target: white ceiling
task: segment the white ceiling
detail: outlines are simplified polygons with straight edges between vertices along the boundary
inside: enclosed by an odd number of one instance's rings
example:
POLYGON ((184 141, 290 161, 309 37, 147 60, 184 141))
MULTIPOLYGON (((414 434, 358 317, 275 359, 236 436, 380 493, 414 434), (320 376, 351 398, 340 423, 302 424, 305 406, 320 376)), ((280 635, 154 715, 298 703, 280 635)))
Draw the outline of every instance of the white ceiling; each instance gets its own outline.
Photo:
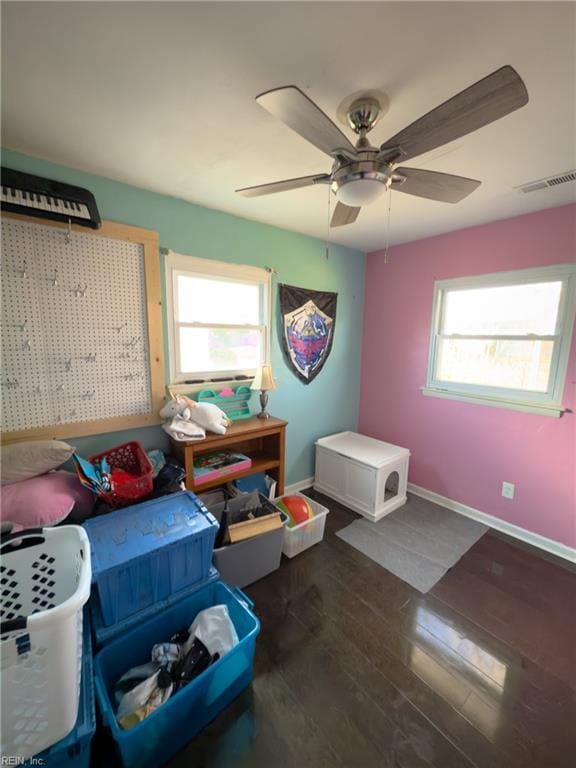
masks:
MULTIPOLYGON (((575 78, 575 4, 560 2, 413 2, 55 3, 6 2, 2 4, 2 122, 4 146, 209 207, 319 237, 327 236, 327 186, 316 187, 248 200, 233 193, 239 187, 330 170, 330 159, 263 110, 253 99, 256 94, 279 85, 297 84, 333 118, 342 99, 361 89, 381 89, 389 95, 391 108, 370 137, 378 144, 433 107, 506 63, 515 67, 525 81, 531 98, 528 106, 460 140, 413 160, 409 164, 484 180, 480 188, 457 206, 428 201, 396 192, 392 196, 390 242, 397 243, 574 201, 576 182, 525 195, 513 190, 516 185, 571 169, 576 165, 575 78)), ((368 251, 386 245, 387 204, 381 200, 365 208, 355 224, 331 231, 331 240, 368 251)))

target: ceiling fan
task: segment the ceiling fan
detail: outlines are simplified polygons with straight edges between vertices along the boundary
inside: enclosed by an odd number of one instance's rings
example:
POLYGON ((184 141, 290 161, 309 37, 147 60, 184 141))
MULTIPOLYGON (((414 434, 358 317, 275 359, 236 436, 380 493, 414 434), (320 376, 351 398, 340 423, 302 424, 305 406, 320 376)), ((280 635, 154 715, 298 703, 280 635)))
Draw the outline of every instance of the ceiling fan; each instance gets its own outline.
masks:
POLYGON ((442 202, 457 203, 476 189, 481 182, 474 179, 417 168, 397 166, 402 163, 472 132, 511 113, 528 102, 528 94, 523 81, 511 66, 503 66, 438 106, 383 143, 379 148, 372 146, 367 137, 383 112, 381 103, 371 94, 354 100, 347 112, 348 124, 358 136, 355 146, 318 106, 296 86, 285 86, 268 91, 256 97, 258 103, 304 138, 333 158, 334 162, 330 173, 311 175, 235 190, 246 197, 255 197, 320 184, 330 184, 338 201, 331 220, 332 227, 354 223, 362 206, 371 203, 390 187, 409 194, 442 202))

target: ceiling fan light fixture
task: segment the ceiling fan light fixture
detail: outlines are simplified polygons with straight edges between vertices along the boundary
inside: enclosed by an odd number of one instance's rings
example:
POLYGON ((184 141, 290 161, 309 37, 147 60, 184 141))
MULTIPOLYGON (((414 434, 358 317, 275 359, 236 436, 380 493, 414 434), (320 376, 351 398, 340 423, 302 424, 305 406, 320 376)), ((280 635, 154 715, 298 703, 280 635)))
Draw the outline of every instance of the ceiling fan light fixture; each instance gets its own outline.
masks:
POLYGON ((385 184, 380 180, 365 178, 357 178, 340 184, 336 191, 336 196, 339 202, 351 207, 361 207, 371 203, 383 194, 386 188, 385 184))

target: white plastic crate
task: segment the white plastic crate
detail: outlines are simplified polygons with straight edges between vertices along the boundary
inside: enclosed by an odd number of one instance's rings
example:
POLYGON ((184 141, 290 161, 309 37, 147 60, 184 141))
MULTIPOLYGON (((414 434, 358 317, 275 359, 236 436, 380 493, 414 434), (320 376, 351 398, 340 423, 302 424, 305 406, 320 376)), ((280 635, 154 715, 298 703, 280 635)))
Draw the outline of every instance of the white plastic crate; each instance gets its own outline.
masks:
POLYGON ((2 755, 18 760, 33 756, 65 737, 74 727, 77 717, 82 658, 82 609, 90 594, 91 571, 89 540, 84 530, 77 526, 63 526, 55 529, 36 529, 2 537, 0 548, 2 558, 0 567, 1 603, 1 706, 2 755))
MULTIPOLYGON (((284 534, 282 552, 290 559, 323 540, 326 517, 329 511, 328 509, 314 500, 302 494, 288 494, 299 496, 305 499, 310 505, 314 514, 312 518, 291 528, 287 525, 284 526, 284 534)), ((279 501, 282 497, 274 501, 279 501)))

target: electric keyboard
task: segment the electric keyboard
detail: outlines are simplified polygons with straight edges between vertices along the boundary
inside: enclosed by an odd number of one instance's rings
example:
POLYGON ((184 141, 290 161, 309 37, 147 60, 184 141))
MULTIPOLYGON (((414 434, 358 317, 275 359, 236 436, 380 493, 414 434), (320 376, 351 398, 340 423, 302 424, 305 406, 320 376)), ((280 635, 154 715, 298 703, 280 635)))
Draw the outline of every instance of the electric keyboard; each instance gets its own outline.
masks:
POLYGON ((2 167, 1 172, 1 189, 0 206, 2 210, 47 219, 77 224, 95 229, 101 227, 101 220, 94 196, 86 189, 50 180, 30 174, 2 167))

